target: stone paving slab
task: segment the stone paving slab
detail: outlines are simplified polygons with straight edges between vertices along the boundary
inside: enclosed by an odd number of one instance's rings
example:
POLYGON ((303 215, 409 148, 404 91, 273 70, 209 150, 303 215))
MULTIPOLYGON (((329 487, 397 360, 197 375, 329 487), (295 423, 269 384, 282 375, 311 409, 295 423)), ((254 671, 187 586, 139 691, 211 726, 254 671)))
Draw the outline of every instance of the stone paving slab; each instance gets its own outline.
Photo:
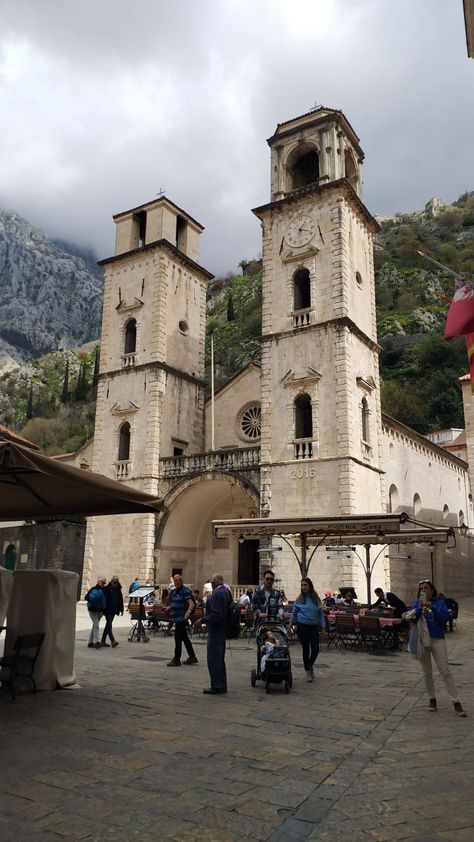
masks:
POLYGON ((451 666, 470 718, 457 718, 439 680, 439 712, 427 712, 419 664, 404 652, 381 655, 322 648, 314 684, 305 683, 299 644, 292 645, 294 684, 289 696, 277 685, 269 695, 261 684, 250 687, 250 671, 255 663, 255 644, 240 640, 233 642, 228 657, 229 695, 207 698, 201 691, 209 683, 205 662, 205 641, 196 640, 197 667, 166 668, 173 651, 173 640, 160 635, 145 644, 127 642, 128 618, 121 618, 117 626, 118 648, 87 649, 89 623, 83 606, 79 605, 76 644, 76 672, 81 689, 19 695, 15 703, 0 694, 0 830, 2 842, 81 840, 174 840, 178 842, 232 842, 246 838, 271 842, 335 839, 343 834, 352 840, 438 842, 474 842, 474 599, 462 600, 458 631, 448 637, 451 666))

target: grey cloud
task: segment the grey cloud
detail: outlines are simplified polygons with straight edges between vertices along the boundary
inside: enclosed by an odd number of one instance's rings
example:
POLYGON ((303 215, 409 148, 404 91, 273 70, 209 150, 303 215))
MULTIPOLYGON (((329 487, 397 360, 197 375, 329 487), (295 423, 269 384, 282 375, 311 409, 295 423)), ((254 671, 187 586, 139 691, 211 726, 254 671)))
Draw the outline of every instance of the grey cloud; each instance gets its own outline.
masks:
POLYGON ((0 106, 11 131, 0 136, 0 206, 13 207, 52 234, 94 246, 102 257, 111 253, 114 238, 112 214, 151 199, 161 188, 207 227, 202 240, 202 263, 218 275, 236 267, 240 259, 260 253, 260 228, 249 208, 269 200, 269 152, 265 139, 274 132, 276 124, 308 110, 316 101, 343 110, 359 135, 366 154, 364 200, 372 212, 391 213, 419 208, 434 194, 452 202, 461 191, 473 187, 471 150, 474 122, 472 71, 474 62, 467 60, 461 2, 448 4, 441 0, 285 0, 182 0, 174 2, 107 0, 70 3, 59 0, 6 0, 0 13, 0 106), (24 51, 10 75, 2 75, 2 61, 21 43, 24 51))

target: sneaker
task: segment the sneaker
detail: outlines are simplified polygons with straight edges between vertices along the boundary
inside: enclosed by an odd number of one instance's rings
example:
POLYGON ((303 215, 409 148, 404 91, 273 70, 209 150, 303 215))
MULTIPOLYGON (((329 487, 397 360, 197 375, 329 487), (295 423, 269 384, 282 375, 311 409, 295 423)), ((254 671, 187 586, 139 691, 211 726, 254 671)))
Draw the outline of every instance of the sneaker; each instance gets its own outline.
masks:
POLYGON ((93 644, 93 647, 97 649, 98 649, 102 648, 102 644, 100 642, 96 642, 98 643, 93 644))
POLYGON ((436 698, 430 698, 429 703, 428 710, 432 712, 436 712, 437 710, 437 702, 436 698))
POLYGON ((466 711, 463 708, 460 702, 455 702, 454 705, 455 713, 460 716, 462 717, 466 717, 467 715, 466 711))
POLYGON ((119 645, 119 642, 115 640, 112 643, 112 647, 114 647, 114 648, 119 645))
POLYGON ((94 648, 95 644, 91 643, 88 643, 88 648, 94 648))
POLYGON ((181 662, 173 658, 170 662, 167 663, 167 666, 170 667, 176 667, 181 666, 181 662))
POLYGON ((313 675, 311 670, 309 669, 310 670, 306 670, 307 682, 309 683, 313 681, 313 675))
POLYGON ((101 642, 101 647, 110 647, 110 644, 109 644, 104 641, 101 642))
POLYGON ((186 665, 191 665, 196 664, 198 663, 198 659, 195 657, 188 657, 183 663, 186 665))

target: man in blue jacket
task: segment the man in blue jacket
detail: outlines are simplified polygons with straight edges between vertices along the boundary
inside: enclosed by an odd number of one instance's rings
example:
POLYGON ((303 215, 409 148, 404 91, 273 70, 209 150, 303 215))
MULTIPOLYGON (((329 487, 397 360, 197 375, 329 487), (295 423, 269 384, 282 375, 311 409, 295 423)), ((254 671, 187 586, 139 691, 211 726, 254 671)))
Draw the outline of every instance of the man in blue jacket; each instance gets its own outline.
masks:
POLYGON ((89 636, 88 647, 97 649, 101 648, 101 644, 99 640, 99 626, 100 620, 106 609, 106 599, 104 591, 107 581, 105 577, 99 576, 96 585, 87 592, 84 597, 87 602, 87 607, 92 623, 92 628, 89 636))
POLYGON ((212 594, 206 600, 206 612, 204 620, 207 626, 207 662, 211 686, 203 690, 204 694, 214 695, 227 693, 227 681, 225 659, 227 616, 227 611, 232 601, 232 596, 230 590, 224 583, 224 578, 222 574, 216 572, 211 578, 212 594))

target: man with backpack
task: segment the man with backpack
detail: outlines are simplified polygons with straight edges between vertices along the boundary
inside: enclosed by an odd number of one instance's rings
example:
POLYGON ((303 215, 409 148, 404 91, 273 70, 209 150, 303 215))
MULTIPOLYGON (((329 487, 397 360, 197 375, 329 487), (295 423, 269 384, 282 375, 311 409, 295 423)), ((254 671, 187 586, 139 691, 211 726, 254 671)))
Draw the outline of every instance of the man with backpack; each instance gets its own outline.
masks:
POLYGON ((87 602, 87 607, 92 623, 92 628, 89 636, 88 647, 97 649, 101 648, 101 644, 99 640, 99 626, 100 620, 106 609, 106 599, 104 589, 107 583, 106 577, 99 576, 96 585, 87 592, 84 597, 87 602))
POLYGON ((216 572, 211 578, 212 594, 207 598, 205 620, 207 627, 207 662, 211 686, 203 690, 204 694, 214 695, 227 693, 227 681, 225 661, 225 654, 228 619, 228 611, 233 601, 230 590, 224 583, 224 578, 222 574, 216 572))

